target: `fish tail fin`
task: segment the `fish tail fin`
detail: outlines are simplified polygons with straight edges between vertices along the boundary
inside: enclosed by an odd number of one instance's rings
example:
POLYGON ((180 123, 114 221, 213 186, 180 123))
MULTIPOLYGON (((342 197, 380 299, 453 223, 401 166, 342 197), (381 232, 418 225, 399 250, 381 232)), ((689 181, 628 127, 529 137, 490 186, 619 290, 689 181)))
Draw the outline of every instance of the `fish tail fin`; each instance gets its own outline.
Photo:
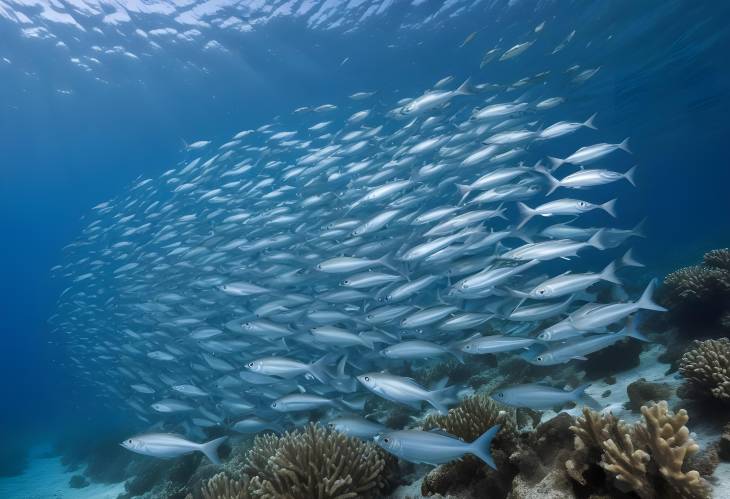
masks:
POLYGON ((566 160, 558 158, 554 157, 548 157, 552 165, 552 170, 550 171, 555 171, 566 162, 564 161, 566 160))
POLYGON ((522 216, 522 219, 516 228, 519 230, 526 224, 536 215, 536 211, 525 204, 526 203, 519 202, 517 204, 519 212, 522 216))
POLYGON ((576 403, 581 402, 585 405, 595 410, 600 410, 603 408, 598 401, 591 396, 585 393, 586 389, 592 385, 588 383, 580 386, 576 388, 573 392, 574 396, 574 400, 576 403))
POLYGON ((373 342, 370 338, 366 337, 361 334, 358 335, 358 336, 365 347, 366 347, 372 350, 375 348, 373 342))
POLYGON ((600 275, 601 279, 615 284, 621 285, 622 283, 616 274, 616 266, 614 262, 610 262, 603 270, 600 275))
POLYGON ((605 251, 606 247, 602 239, 603 234, 605 229, 601 229, 594 234, 587 242, 587 244, 597 249, 605 251))
POLYGON ((515 237, 525 242, 526 243, 530 244, 534 242, 533 236, 535 235, 534 231, 528 231, 524 229, 519 229, 521 230, 516 230, 511 234, 515 237))
POLYGON ((628 320, 625 328, 621 332, 615 334, 620 334, 626 337, 630 337, 643 342, 651 343, 650 339, 638 330, 637 325, 638 322, 635 316, 634 318, 628 320))
POLYGON ((611 200, 598 206, 605 211, 610 215, 615 218, 617 215, 616 216, 615 205, 617 200, 615 198, 611 200))
POLYGON ((622 257, 620 261, 621 265, 627 267, 645 267, 645 265, 635 259, 632 253, 632 248, 629 248, 626 252, 622 257))
POLYGON ((443 388, 437 389, 430 392, 427 401, 431 405, 441 414, 448 414, 448 405, 456 403, 457 401, 456 393, 458 390, 458 386, 451 386, 443 388))
POLYGON ((491 442, 501 429, 501 425, 494 425, 474 441, 470 446, 469 452, 476 456, 484 462, 490 467, 496 470, 496 465, 491 454, 491 442))
POLYGON ((229 438, 225 436, 223 437, 217 438, 208 442, 201 444, 199 449, 213 464, 218 465, 222 464, 218 456, 217 451, 220 445, 229 438))
POLYGON ((642 309, 658 311, 666 313, 667 309, 655 303, 652 298, 656 284, 656 279, 652 279, 652 280, 647 286, 637 303, 637 306, 642 309))
POLYGON ((632 230, 632 235, 636 236, 637 237, 646 238, 645 229, 646 218, 643 218, 632 230))
POLYGON ((632 152, 629 147, 629 137, 625 138, 622 142, 618 144, 618 148, 625 151, 626 152, 632 154, 632 152))
POLYGON ((472 95, 475 93, 475 89, 473 87, 471 83, 470 78, 468 78, 455 90, 456 94, 461 95, 472 95))
POLYGON ((380 258, 378 260, 382 265, 389 269, 401 274, 403 273, 402 269, 397 268, 393 262, 395 251, 390 251, 380 258))
POLYGON ((451 346, 453 347, 449 347, 448 352, 456 358, 456 359, 460 364, 464 364, 464 356, 462 352, 455 346, 451 346))
POLYGON ((596 118, 597 114, 598 113, 595 113, 589 117, 583 124, 583 126, 593 129, 597 129, 594 123, 594 119, 596 118))
POLYGON ((500 204, 495 211, 495 217, 502 218, 500 219, 508 220, 507 216, 505 214, 506 208, 503 207, 503 203, 500 203, 500 204))
POLYGON ((545 195, 547 196, 551 194, 561 185, 559 180, 556 179, 545 167, 539 164, 534 167, 535 171, 543 175, 547 179, 549 186, 548 190, 545 195))
POLYGON ((628 170, 623 176, 632 186, 636 187, 635 178, 635 174, 637 167, 638 166, 634 166, 628 170))
POLYGON ((326 384, 328 380, 329 376, 326 370, 326 366, 331 360, 331 354, 325 354, 325 355, 309 366, 309 373, 321 383, 326 384))
POLYGON ((456 184, 457 189, 462 195, 461 199, 459 200, 458 205, 459 205, 463 204, 466 199, 469 195, 471 191, 470 187, 468 185, 460 184, 456 184))

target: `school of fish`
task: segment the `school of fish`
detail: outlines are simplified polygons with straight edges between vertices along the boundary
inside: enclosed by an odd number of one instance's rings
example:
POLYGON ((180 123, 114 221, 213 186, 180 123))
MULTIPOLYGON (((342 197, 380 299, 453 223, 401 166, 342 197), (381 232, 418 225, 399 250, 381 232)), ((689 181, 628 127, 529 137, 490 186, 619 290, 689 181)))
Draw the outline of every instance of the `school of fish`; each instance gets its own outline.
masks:
MULTIPOLYGON (((204 139, 185 146, 186 161, 156 178, 139 178, 125 194, 96 206, 80 237, 65 248, 65 260, 52 271, 68 282, 50 322, 67 350, 69 362, 104 404, 132 414, 143 434, 121 443, 131 451, 166 458, 200 450, 216 463, 215 449, 224 439, 201 444, 186 440, 204 438, 201 428, 223 427, 230 433, 280 432, 316 417, 334 429, 374 442, 405 460, 438 464, 471 452, 493 466, 488 447, 497 426, 470 445, 443 434, 386 427, 368 416, 365 403, 374 396, 421 411, 426 407, 442 413, 458 402, 462 387, 442 382, 428 388, 401 374, 405 364, 448 357, 466 363, 483 354, 514 355, 536 365, 552 366, 574 361, 590 362, 589 355, 624 339, 647 341, 634 325, 641 310, 663 311, 652 299, 653 281, 633 300, 623 293, 621 274, 638 265, 629 246, 633 237, 643 237, 640 220, 616 225, 621 208, 612 192, 636 184, 628 138, 599 136, 600 116, 566 105, 597 69, 570 68, 563 74, 536 74, 505 86, 444 78, 422 94, 388 105, 382 92, 360 91, 343 103, 298 107, 291 116, 239 133, 220 146, 204 139), (615 301, 597 300, 596 285, 611 288, 615 301)), ((540 410, 579 401, 596 406, 583 386, 568 390, 535 382, 501 389, 492 397, 503 404, 540 410)), ((530 49, 529 40, 504 51, 488 50, 481 65, 504 63, 530 49)))

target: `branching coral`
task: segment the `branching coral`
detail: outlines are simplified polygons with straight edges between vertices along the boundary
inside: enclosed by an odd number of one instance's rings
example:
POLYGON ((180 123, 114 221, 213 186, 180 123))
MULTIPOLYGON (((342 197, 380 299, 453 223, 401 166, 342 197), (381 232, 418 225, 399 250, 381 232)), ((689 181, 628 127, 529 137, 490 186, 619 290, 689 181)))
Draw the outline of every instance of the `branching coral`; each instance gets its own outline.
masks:
POLYGON ((727 337, 716 340, 696 341, 693 348, 685 353, 680 362, 679 372, 685 377, 685 382, 678 392, 683 398, 713 398, 730 404, 730 341, 727 337))
POLYGON ((249 466, 257 474, 252 478, 250 489, 252 496, 267 499, 281 498, 298 499, 336 499, 380 497, 390 485, 388 469, 395 462, 376 446, 311 423, 301 431, 287 433, 280 437, 274 435, 257 437, 254 447, 249 454, 249 466))
POLYGON ((249 499, 253 497, 248 491, 249 482, 246 476, 241 480, 234 480, 224 473, 218 473, 204 483, 201 489, 201 493, 204 499, 249 499))
MULTIPOLYGON (((696 470, 683 471, 687 459, 698 451, 699 447, 689 436, 689 431, 685 425, 688 420, 687 411, 681 410, 673 415, 665 401, 641 409, 644 421, 631 427, 611 415, 604 415, 585 409, 572 428, 576 436, 577 451, 586 453, 599 451, 601 456, 600 466, 618 481, 620 488, 633 491, 643 499, 667 498, 700 499, 710 498, 709 487, 696 470)), ((574 458, 566 463, 567 472, 574 477, 582 478, 581 466, 574 458)))

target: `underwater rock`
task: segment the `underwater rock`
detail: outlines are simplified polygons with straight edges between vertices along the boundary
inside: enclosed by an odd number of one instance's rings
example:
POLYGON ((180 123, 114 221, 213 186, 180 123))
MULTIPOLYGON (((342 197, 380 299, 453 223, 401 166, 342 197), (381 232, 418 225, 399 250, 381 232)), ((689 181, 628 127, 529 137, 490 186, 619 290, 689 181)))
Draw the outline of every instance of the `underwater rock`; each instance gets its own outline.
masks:
POLYGON ((711 497, 709 485, 701 477, 697 470, 688 470, 688 458, 698 452, 699 447, 689 435, 689 430, 685 425, 689 418, 685 410, 680 410, 675 414, 669 411, 667 403, 663 401, 641 409, 644 421, 630 427, 611 414, 603 415, 585 408, 583 414, 572 428, 576 436, 576 455, 565 463, 568 474, 582 484, 588 482, 584 474, 599 455, 598 465, 614 480, 614 485, 622 492, 632 491, 643 499, 665 498, 702 499, 711 497))
POLYGON ((722 434, 718 443, 718 455, 721 460, 726 461, 730 461, 730 424, 726 424, 723 430, 722 434))
POLYGON ((557 469, 553 469, 538 482, 533 484, 527 481, 522 475, 518 475, 512 483, 512 489, 507 497, 509 499, 571 499, 576 497, 569 479, 564 473, 557 469))
POLYGON ((686 382, 678 389, 678 395, 683 398, 692 399, 716 400, 726 404, 730 403, 730 338, 721 338, 716 340, 695 341, 694 346, 683 355, 680 364, 679 370, 686 382))
POLYGON ((668 320, 679 328, 685 336, 692 337, 716 336, 716 331, 728 327, 723 324, 723 319, 730 311, 730 253, 730 249, 725 248, 711 251, 705 254, 702 264, 679 269, 665 277, 661 300, 669 309, 668 320))
POLYGON ((633 412, 639 412, 642 406, 647 405, 648 402, 656 402, 669 399, 672 394, 672 390, 670 386, 664 383, 657 383, 647 382, 645 378, 640 378, 627 386, 627 394, 629 399, 628 406, 633 412))
POLYGON ((310 424, 301 430, 287 433, 280 437, 274 435, 258 436, 249 455, 249 463, 252 475, 248 491, 257 497, 299 499, 318 498, 322 499, 382 497, 394 483, 396 460, 373 444, 322 427, 316 424, 310 424))
POLYGON ((712 477, 720 461, 719 451, 720 443, 716 442, 703 449, 688 458, 685 467, 689 469, 697 470, 702 477, 707 478, 712 477))
POLYGON ((87 478, 82 475, 73 475, 69 481, 69 487, 75 489, 82 488, 86 487, 90 485, 90 483, 87 478))
POLYGON ((0 477, 8 477, 20 475, 23 473, 27 465, 28 450, 25 446, 8 438, 4 443, 3 448, 0 452, 0 477))
POLYGON ((139 496, 151 490, 164 479, 166 470, 171 465, 164 461, 155 461, 149 460, 143 468, 134 476, 125 482, 126 497, 132 497, 139 496))

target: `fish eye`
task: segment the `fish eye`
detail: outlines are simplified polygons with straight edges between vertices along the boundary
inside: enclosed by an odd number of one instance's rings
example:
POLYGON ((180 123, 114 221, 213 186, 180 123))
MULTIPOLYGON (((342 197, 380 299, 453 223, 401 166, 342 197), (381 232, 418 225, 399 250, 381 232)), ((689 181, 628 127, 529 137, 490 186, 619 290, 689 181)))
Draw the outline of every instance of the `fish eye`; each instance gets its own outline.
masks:
POLYGON ((539 290, 538 289, 538 293, 541 295, 544 295, 546 291, 543 289, 539 290))
POLYGON ((248 365, 249 368, 253 368, 254 367, 254 363, 252 362, 251 361, 248 365))
POLYGON ((326 425, 330 428, 334 428, 335 427, 334 423, 329 423, 326 425))
POLYGON ((542 356, 538 356, 536 359, 536 360, 541 362, 543 361, 543 357, 542 356))
POLYGON ((386 438, 383 438, 383 442, 387 444, 388 442, 389 444, 390 439, 388 437, 384 437, 386 438))
POLYGON ((272 403, 272 408, 275 408, 277 405, 277 403, 275 402, 272 403))
POLYGON ((365 376, 364 379, 366 382, 370 381, 370 377, 369 376, 365 376))
POLYGON ((472 348, 471 345, 467 345, 464 347, 466 350, 470 350, 472 348))
POLYGON ((128 444, 132 444, 132 440, 130 438, 128 441, 128 444))
POLYGON ((498 397, 503 398, 504 398, 504 394, 503 392, 499 392, 498 395, 498 397))

